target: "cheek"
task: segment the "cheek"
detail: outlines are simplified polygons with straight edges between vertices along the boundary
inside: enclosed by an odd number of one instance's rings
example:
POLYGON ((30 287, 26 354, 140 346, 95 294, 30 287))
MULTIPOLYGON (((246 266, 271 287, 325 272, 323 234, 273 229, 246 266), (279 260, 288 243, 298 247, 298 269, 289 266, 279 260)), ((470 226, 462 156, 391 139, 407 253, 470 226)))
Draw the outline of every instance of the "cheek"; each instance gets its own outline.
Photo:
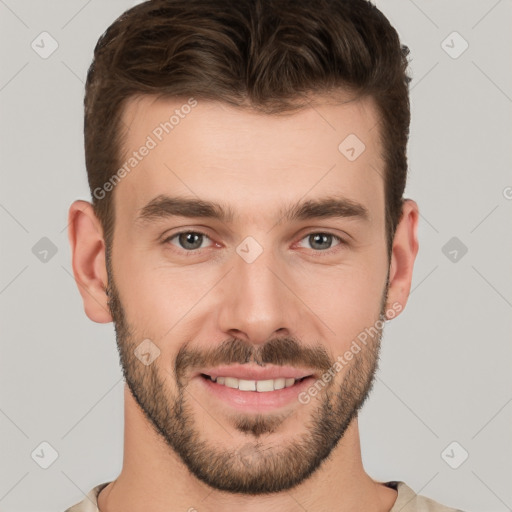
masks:
POLYGON ((157 339, 178 331, 182 322, 204 296, 216 281, 213 269, 204 268, 200 271, 192 266, 180 268, 162 263, 162 257, 155 258, 156 250, 153 254, 132 248, 130 254, 120 260, 115 272, 116 280, 127 318, 139 332, 157 339))
POLYGON ((315 282, 315 287, 303 288, 304 302, 309 305, 311 309, 330 329, 325 332, 333 341, 339 351, 366 328, 375 324, 379 317, 386 279, 386 270, 385 266, 362 260, 354 264, 322 277, 317 276, 317 278, 308 282, 315 282))

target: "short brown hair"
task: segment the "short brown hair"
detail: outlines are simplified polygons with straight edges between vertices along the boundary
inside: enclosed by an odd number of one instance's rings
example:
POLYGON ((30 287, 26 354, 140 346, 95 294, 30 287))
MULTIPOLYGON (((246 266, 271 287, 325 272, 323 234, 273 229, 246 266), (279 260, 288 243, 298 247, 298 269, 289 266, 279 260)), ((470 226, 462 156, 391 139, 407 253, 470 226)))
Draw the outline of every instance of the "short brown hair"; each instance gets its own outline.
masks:
POLYGON ((396 228, 401 216, 407 169, 406 147, 409 134, 410 114, 407 68, 408 47, 400 44, 398 35, 385 16, 368 0, 191 0, 151 0, 131 8, 120 16, 98 40, 86 80, 84 133, 86 166, 95 212, 101 223, 107 250, 112 244, 114 221, 113 193, 98 199, 94 191, 103 187, 120 167, 124 131, 120 121, 127 99, 143 94, 173 98, 190 97, 222 101, 241 108, 249 106, 268 114, 290 112, 307 105, 299 100, 310 94, 334 94, 340 90, 362 97, 373 97, 378 110, 380 122, 379 132, 384 150, 384 181, 386 204, 386 234, 389 254, 396 228))

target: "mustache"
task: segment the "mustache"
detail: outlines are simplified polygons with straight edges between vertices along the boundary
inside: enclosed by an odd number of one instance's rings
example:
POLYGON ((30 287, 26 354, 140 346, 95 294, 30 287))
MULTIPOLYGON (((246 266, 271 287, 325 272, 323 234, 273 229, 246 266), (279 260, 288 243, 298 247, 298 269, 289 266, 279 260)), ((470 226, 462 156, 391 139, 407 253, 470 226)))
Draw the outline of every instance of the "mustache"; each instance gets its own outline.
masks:
POLYGON ((190 342, 186 342, 179 350, 175 362, 174 368, 178 383, 183 379, 187 371, 194 368, 200 368, 223 365, 255 363, 261 366, 268 364, 280 366, 286 365, 297 366, 305 366, 324 373, 331 367, 334 361, 323 346, 307 347, 291 337, 284 338, 274 338, 262 345, 257 346, 237 338, 226 340, 217 346, 201 351, 190 347, 190 342))

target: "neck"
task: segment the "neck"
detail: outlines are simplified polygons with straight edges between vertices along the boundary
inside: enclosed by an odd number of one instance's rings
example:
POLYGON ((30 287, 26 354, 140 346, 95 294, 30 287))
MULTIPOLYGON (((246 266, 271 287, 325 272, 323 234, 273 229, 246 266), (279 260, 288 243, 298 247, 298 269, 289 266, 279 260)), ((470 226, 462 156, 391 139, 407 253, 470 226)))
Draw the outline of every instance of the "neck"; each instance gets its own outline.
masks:
POLYGON ((397 497, 397 492, 373 480, 365 472, 362 464, 357 417, 352 421, 340 442, 316 472, 296 487, 282 492, 258 496, 235 494, 214 490, 191 474, 178 456, 152 428, 125 384, 125 427, 123 468, 118 478, 109 484, 98 496, 98 506, 101 512, 120 512, 127 509, 133 512, 168 512, 177 511, 224 512, 235 510, 250 512, 261 511, 263 502, 266 511, 293 512, 331 510, 342 512, 352 512, 363 510, 374 512, 389 512, 397 497))

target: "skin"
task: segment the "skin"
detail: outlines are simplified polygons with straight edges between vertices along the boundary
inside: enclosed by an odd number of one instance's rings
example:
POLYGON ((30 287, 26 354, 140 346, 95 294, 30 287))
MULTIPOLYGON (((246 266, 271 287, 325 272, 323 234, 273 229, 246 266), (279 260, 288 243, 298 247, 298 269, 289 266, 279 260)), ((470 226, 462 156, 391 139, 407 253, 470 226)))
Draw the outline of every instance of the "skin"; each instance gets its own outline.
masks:
MULTIPOLYGON (((331 362, 348 350, 352 341, 396 303, 402 311, 408 299, 417 247, 418 205, 406 199, 393 242, 391 261, 387 259, 382 151, 377 127, 378 116, 371 98, 336 105, 316 96, 311 106, 286 116, 272 116, 239 109, 218 102, 202 101, 114 188, 116 220, 109 272, 101 226, 89 202, 76 200, 69 209, 69 229, 73 270, 88 318, 99 323, 115 322, 118 346, 126 379, 124 457, 121 474, 99 494, 98 502, 101 512, 184 511, 281 511, 359 510, 390 511, 398 493, 369 477, 362 465, 357 413, 370 389, 377 363, 381 332, 306 405, 294 401, 275 414, 240 413, 208 393, 186 364, 179 380, 174 368, 180 350, 191 350, 205 358, 218 356, 221 343, 246 347, 253 357, 249 365, 256 366, 271 340, 296 339, 300 368, 312 364, 309 349, 327 355, 331 362), (272 466, 267 464, 310 437, 313 424, 325 429, 328 452, 310 475, 276 492, 261 494, 237 493, 219 489, 196 474, 171 445, 183 425, 172 421, 180 391, 189 427, 209 449, 210 460, 229 452, 224 468, 239 476, 264 478, 272 466), (173 217, 142 226, 135 221, 140 209, 155 197, 163 193, 219 202, 237 213, 232 222, 201 218, 173 217), (354 218, 322 218, 288 222, 277 213, 284 205, 333 195, 346 197, 367 207, 369 220, 354 218), (187 254, 177 237, 164 243, 170 235, 185 231, 207 233, 201 251, 187 254), (348 134, 356 134, 367 147, 355 161, 349 161, 337 148, 348 134), (161 352, 147 367, 130 355, 143 339, 151 339, 161 352), (237 254, 236 247, 250 235, 264 250, 250 265, 237 254), (335 237, 327 250, 315 249, 308 234, 327 233, 339 236, 347 242, 339 245, 335 237), (344 429, 322 416, 322 406, 328 403, 337 408, 338 417, 348 419, 344 429)), ((125 157, 139 148, 158 125, 186 101, 133 97, 124 110, 124 122, 129 128, 124 141, 125 157)), ((288 358, 284 345, 276 344, 276 353, 288 358)), ((301 460, 309 461, 314 455, 305 451, 301 460)))

